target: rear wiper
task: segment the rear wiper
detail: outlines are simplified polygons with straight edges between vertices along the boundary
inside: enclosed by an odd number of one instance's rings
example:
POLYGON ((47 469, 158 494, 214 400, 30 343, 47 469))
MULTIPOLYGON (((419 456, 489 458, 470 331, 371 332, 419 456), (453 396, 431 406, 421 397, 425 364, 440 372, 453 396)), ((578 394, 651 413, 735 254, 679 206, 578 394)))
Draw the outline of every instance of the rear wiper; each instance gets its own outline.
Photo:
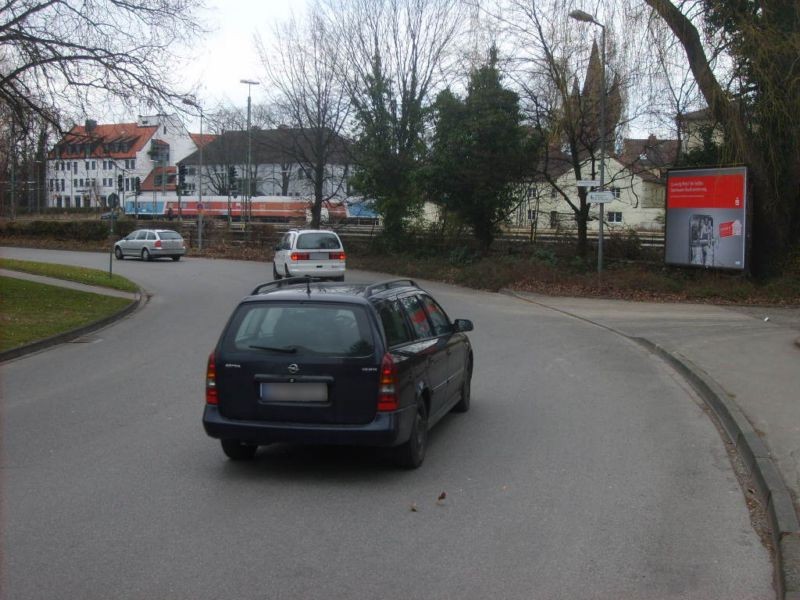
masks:
POLYGON ((297 347, 282 347, 284 348, 266 346, 256 345, 251 345, 248 347, 255 349, 278 352, 283 353, 297 353, 297 347))

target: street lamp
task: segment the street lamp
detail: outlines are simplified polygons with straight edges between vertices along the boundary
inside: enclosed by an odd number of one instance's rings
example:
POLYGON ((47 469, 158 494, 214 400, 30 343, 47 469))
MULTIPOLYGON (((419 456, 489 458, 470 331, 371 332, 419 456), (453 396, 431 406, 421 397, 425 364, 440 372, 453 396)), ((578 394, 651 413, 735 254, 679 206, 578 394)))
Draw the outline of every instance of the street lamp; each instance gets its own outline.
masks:
MULTIPOLYGON (((600 102, 600 122, 599 126, 600 142, 600 191, 604 190, 605 162, 605 127, 606 65, 605 32, 606 28, 603 24, 597 21, 592 15, 580 10, 574 10, 569 13, 570 17, 578 21, 591 23, 601 28, 601 79, 600 102)), ((604 215, 604 203, 600 201, 599 206, 598 268, 598 274, 602 273, 603 259, 604 215)))
POLYGON ((198 203, 200 208, 198 211, 198 250, 202 250, 202 235, 203 225, 202 196, 203 190, 202 186, 203 178, 202 169, 203 171, 203 148, 204 144, 203 135, 203 108, 195 101, 185 97, 183 104, 194 107, 199 111, 200 123, 199 158, 198 179, 197 177, 198 187, 198 203))
MULTIPOLYGON (((243 79, 239 82, 248 85, 247 112, 247 135, 248 139, 247 156, 247 191, 244 199, 246 211, 250 212, 252 192, 251 179, 251 148, 252 144, 251 123, 251 85, 259 85, 258 81, 243 79)), ((253 217, 249 214, 250 219, 253 217)))

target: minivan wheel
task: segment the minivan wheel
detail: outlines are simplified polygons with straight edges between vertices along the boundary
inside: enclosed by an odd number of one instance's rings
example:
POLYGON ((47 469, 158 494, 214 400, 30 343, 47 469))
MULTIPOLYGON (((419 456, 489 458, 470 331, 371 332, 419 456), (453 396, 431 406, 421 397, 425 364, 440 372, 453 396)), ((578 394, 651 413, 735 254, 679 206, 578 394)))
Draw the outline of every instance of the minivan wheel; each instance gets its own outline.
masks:
POLYGON ((273 279, 276 280, 280 280, 282 277, 278 272, 277 268, 275 263, 273 261, 273 279))
POLYGON ((253 459, 257 450, 257 446, 245 444, 237 440, 224 439, 220 441, 223 451, 228 458, 235 461, 244 461, 253 459))
POLYGON ((141 256, 143 261, 151 261, 152 257, 146 247, 142 251, 141 256))
POLYGON ((114 250, 115 257, 119 260, 123 260, 124 256, 122 251, 120 247, 118 245, 114 250))
POLYGON ((427 409, 425 403, 421 399, 417 401, 417 410, 410 435, 409 440, 396 449, 396 458, 399 465, 404 468, 409 469, 414 469, 420 466, 424 459, 427 447, 428 433, 428 418, 427 409))

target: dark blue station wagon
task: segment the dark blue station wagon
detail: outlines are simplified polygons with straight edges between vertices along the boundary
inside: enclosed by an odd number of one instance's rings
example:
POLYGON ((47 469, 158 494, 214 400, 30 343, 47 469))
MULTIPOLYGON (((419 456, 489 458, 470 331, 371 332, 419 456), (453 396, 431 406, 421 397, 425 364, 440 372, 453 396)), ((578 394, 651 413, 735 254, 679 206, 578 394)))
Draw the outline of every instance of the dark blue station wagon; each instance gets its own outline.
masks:
POLYGON ((432 296, 407 279, 371 284, 324 283, 306 278, 292 278, 260 285, 236 307, 207 363, 206 396, 203 424, 208 436, 220 439, 224 453, 233 460, 253 459, 258 446, 281 442, 391 447, 400 465, 416 469, 425 457, 429 428, 451 411, 464 412, 469 409, 473 354, 467 334, 474 326, 466 319, 451 320, 432 296))

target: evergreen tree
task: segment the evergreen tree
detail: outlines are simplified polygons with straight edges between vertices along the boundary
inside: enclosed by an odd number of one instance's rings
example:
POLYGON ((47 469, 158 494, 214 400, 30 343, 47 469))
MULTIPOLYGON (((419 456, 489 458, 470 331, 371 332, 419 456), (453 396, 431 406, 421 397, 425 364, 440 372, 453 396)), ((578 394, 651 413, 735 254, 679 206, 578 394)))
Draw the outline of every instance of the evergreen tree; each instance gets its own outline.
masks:
POLYGON ((428 165, 424 174, 425 184, 433 199, 455 214, 472 229, 475 236, 485 250, 490 246, 500 225, 506 218, 518 199, 517 189, 534 165, 536 147, 523 126, 518 94, 503 87, 500 73, 497 66, 497 49, 493 47, 487 64, 471 72, 466 99, 462 101, 449 90, 440 93, 435 104, 436 128, 428 165))

